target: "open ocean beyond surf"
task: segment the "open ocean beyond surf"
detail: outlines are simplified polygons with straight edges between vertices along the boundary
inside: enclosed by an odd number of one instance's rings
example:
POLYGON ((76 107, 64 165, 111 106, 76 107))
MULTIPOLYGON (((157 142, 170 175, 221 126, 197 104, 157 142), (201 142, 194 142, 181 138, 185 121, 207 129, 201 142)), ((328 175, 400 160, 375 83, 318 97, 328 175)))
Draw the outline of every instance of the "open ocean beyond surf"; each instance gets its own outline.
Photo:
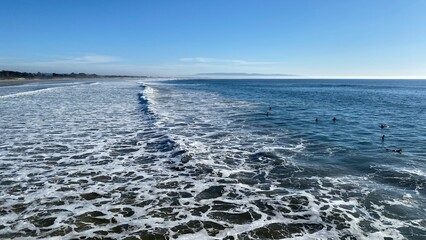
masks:
POLYGON ((104 238, 109 239, 383 239, 426 239, 426 81, 372 80, 212 80, 126 81, 90 81, 34 83, 0 87, 0 238, 29 239, 33 238, 70 239, 104 238), (391 151, 402 148, 402 153, 391 151))

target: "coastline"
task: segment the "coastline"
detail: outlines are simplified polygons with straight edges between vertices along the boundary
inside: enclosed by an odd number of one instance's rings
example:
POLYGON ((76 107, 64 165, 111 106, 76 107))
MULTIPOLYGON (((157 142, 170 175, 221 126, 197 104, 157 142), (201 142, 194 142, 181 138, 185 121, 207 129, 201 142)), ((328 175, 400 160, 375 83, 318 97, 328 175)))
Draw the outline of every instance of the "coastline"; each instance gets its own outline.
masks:
MULTIPOLYGON (((0 87, 7 86, 20 85, 28 83, 40 82, 44 80, 40 79, 28 79, 17 78, 13 79, 0 79, 0 87)), ((50 80, 48 79, 47 79, 45 80, 50 80)))
POLYGON ((145 79, 148 77, 113 77, 98 77, 94 78, 30 78, 32 79, 24 78, 16 78, 4 79, 0 79, 0 87, 19 85, 27 84, 27 83, 48 82, 57 82, 78 81, 95 81, 122 80, 129 80, 133 79, 136 80, 145 79))

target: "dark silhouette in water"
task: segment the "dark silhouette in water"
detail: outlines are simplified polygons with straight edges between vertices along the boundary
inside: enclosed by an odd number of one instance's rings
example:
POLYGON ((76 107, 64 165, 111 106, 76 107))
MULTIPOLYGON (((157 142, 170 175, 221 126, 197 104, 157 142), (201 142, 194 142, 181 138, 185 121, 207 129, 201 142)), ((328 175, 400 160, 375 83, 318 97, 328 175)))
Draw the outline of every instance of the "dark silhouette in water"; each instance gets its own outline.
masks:
POLYGON ((272 110, 271 106, 270 108, 269 106, 269 110, 272 110))
POLYGON ((318 122, 318 118, 316 118, 315 120, 316 124, 318 122))
POLYGON ((334 122, 336 122, 336 118, 334 116, 332 120, 334 122))
POLYGON ((267 117, 269 117, 269 111, 267 111, 266 114, 267 117))
POLYGON ((386 125, 382 124, 380 126, 381 129, 385 128, 385 126, 386 125))
POLYGON ((385 135, 382 135, 381 140, 382 138, 382 143, 384 141, 385 137, 385 135))
POLYGON ((385 151, 396 152, 401 154, 402 153, 402 149, 396 149, 398 150, 391 149, 393 150, 389 149, 385 149, 387 150, 385 151))

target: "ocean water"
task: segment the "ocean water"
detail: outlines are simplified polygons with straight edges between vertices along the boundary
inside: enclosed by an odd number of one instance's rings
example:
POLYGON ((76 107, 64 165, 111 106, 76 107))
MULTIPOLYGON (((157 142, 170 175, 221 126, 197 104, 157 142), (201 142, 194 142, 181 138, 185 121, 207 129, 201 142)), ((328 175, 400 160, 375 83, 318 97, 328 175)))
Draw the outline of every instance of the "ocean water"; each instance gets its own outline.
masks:
POLYGON ((86 81, 35 83, 0 87, 0 238, 32 239, 85 239, 89 238, 124 239, 426 239, 426 81, 369 80, 159 80, 122 81, 86 81))

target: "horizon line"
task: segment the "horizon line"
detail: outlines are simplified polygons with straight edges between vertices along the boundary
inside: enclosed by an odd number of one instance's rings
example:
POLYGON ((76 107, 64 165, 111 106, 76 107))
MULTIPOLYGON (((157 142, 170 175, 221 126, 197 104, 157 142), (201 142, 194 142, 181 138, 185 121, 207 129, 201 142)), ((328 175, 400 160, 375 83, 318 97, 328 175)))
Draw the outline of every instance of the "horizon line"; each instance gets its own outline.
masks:
MULTIPOLYGON (((200 73, 190 74, 168 75, 157 74, 159 75, 148 74, 100 74, 98 73, 94 75, 106 76, 110 76, 115 75, 119 76, 140 77, 165 78, 180 78, 178 79, 188 78, 192 79, 195 78, 199 78, 205 75, 205 79, 244 79, 244 77, 255 79, 266 79, 270 78, 275 79, 342 79, 342 80, 346 79, 373 80, 416 80, 426 80, 426 76, 379 76, 363 75, 341 76, 337 75, 323 76, 315 76, 290 74, 274 73, 239 73, 233 72, 229 73, 223 72, 217 73, 200 73), (225 78, 226 75, 229 78, 225 78)), ((36 72, 24 71, 8 70, 2 69, 1 71, 6 71, 37 74, 37 73, 48 74, 54 73, 65 74, 81 74, 83 72, 76 73, 75 72, 65 73, 61 71, 59 72, 36 72)), ((83 73, 86 74, 95 74, 93 73, 83 73)))

